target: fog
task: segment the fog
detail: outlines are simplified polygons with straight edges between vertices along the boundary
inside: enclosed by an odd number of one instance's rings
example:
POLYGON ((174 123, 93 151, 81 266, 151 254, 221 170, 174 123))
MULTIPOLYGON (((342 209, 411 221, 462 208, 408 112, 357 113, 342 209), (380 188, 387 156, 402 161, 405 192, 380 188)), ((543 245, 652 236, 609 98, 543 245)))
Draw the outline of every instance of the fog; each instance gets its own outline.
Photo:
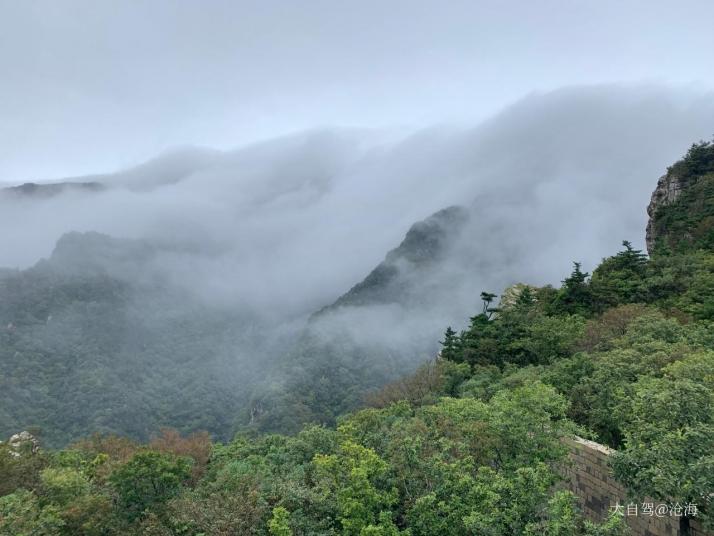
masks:
MULTIPOLYGON (((229 390, 239 386, 235 400, 277 400, 298 377, 314 377, 311 366, 357 371, 365 388, 396 377, 433 355, 446 324, 460 329, 479 308, 480 291, 500 292, 514 282, 558 285, 576 260, 591 271, 602 257, 616 253, 623 238, 643 248, 647 204, 658 177, 696 141, 710 138, 714 116, 713 94, 653 85, 603 85, 566 88, 527 96, 484 121, 468 127, 441 125, 405 133, 403 129, 319 128, 229 150, 180 147, 132 168, 70 180, 99 182, 100 189, 68 189, 54 195, 1 193, 0 203, 0 266, 25 269, 45 258, 61 269, 77 272, 97 270, 144 289, 159 280, 174 296, 138 292, 129 310, 137 330, 169 329, 174 321, 210 327, 211 310, 227 312, 215 328, 195 327, 200 350, 216 356, 211 365, 229 390), (417 236, 387 257, 388 280, 378 282, 367 300, 356 289, 334 307, 312 317, 365 278, 401 242, 414 223, 437 220, 436 250, 417 236), (463 218, 435 220, 429 216, 449 206, 462 206, 463 218), (302 350, 306 334, 310 335, 308 352, 302 350)), ((129 329, 122 355, 140 352, 129 329)), ((44 339, 50 341, 59 328, 48 325, 44 339)), ((81 318, 72 312, 67 326, 81 318)), ((282 412, 294 403, 279 402, 282 412)))
POLYGON ((174 150, 136 168, 81 180, 97 180, 108 187, 100 192, 62 194, 48 199, 7 197, 0 213, 0 238, 0 266, 26 267, 49 255, 57 239, 68 231, 96 231, 123 238, 145 239, 164 248, 161 259, 155 260, 174 280, 209 298, 234 303, 269 316, 300 316, 329 303, 361 279, 399 242, 412 224, 449 205, 469 206, 474 213, 462 249, 474 249, 485 269, 469 276, 496 291, 509 282, 558 283, 574 259, 591 269, 600 258, 616 251, 622 238, 642 247, 646 203, 659 175, 695 141, 711 136, 714 102, 710 95, 648 86, 597 86, 565 89, 526 97, 483 123, 470 128, 440 126, 406 135, 396 131, 333 128, 308 131, 228 151, 186 148, 174 150))
POLYGON ((336 413, 358 403, 361 391, 402 375, 433 355, 446 325, 461 329, 479 309, 481 291, 498 293, 515 282, 558 285, 578 260, 588 272, 626 240, 643 249, 648 200, 659 176, 695 142, 714 135, 714 76, 710 68, 714 3, 703 1, 500 2, 489 0, 358 2, 247 0, 100 2, 89 0, 0 1, 0 332, 7 337, 0 359, 13 380, 0 408, 0 434, 27 426, 27 418, 55 428, 57 443, 95 429, 144 437, 161 424, 207 429, 227 437, 249 417, 276 414, 276 423, 323 417, 310 404, 336 413), (278 414, 299 405, 299 419, 278 414), (306 393, 305 401, 285 394, 306 393))

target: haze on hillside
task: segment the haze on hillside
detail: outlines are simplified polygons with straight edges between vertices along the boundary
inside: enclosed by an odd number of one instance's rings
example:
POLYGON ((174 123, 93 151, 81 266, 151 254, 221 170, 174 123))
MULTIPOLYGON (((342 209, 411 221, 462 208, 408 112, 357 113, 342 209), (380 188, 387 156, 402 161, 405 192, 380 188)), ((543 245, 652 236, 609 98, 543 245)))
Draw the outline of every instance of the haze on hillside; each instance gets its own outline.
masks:
POLYGON ((385 131, 339 128, 316 129, 227 151, 186 148, 170 151, 134 168, 85 178, 105 185, 102 191, 72 191, 48 198, 5 196, 0 221, 0 266, 25 268, 50 255, 58 238, 70 231, 95 231, 122 238, 143 239, 164 246, 160 269, 171 273, 172 279, 211 300, 241 304, 269 316, 306 314, 331 302, 365 276, 403 237, 413 223, 449 205, 464 205, 473 212, 466 242, 489 268, 471 275, 485 288, 498 288, 519 279, 541 284, 557 283, 573 259, 589 268, 620 245, 613 236, 644 244, 645 207, 654 180, 687 148, 692 139, 707 138, 714 118, 714 102, 699 94, 647 86, 630 87, 598 86, 566 89, 523 99, 485 122, 468 128, 434 127, 396 138, 385 131))
MULTIPOLYGON (((338 374, 330 345, 346 339, 352 346, 340 368, 364 369, 366 353, 377 371, 361 388, 397 377, 433 355, 444 327, 461 323, 480 305, 478 295, 518 282, 557 285, 576 260, 589 270, 627 239, 640 248, 644 246, 645 208, 656 179, 697 140, 710 138, 714 130, 714 82, 704 68, 714 38, 706 25, 714 8, 707 2, 690 2, 701 15, 680 26, 683 5, 603 2, 590 6, 561 2, 535 3, 455 2, 447 7, 432 2, 362 2, 349 5, 230 2, 125 4, 82 1, 17 3, 0 1, 0 69, 7 83, 0 84, 0 181, 12 187, 28 182, 54 184, 58 189, 0 191, 0 264, 6 277, 55 270, 63 276, 98 272, 134 290, 126 314, 150 329, 180 317, 179 325, 196 330, 201 352, 219 358, 211 365, 242 405, 280 391, 313 361, 338 374), (389 294, 376 284, 377 300, 330 308, 400 244, 414 224, 456 205, 466 216, 445 222, 438 256, 416 264, 401 250, 388 257, 398 273, 389 294), (306 359, 299 347, 307 332, 320 339, 306 359), (157 285, 171 297, 142 292, 157 285), (214 312, 228 315, 211 325, 214 312)), ((50 305, 31 334, 47 351, 71 347, 55 324, 84 325, 90 309, 61 314, 50 305)), ((134 332, 116 335, 120 356, 136 349, 134 332)), ((431 236, 408 247, 430 251, 431 236)))

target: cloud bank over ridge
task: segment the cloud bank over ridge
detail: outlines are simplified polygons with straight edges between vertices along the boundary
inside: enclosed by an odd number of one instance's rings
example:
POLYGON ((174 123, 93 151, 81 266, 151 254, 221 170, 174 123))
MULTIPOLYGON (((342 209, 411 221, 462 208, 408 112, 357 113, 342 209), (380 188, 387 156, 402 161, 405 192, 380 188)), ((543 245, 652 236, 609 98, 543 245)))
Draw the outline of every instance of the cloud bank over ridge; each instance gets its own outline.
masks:
POLYGON ((50 199, 1 200, 0 227, 13 231, 0 234, 0 266, 27 266, 50 253, 56 240, 67 231, 96 231, 124 238, 138 238, 170 246, 165 265, 172 277, 211 298, 239 302, 252 310, 300 315, 327 304, 367 274, 402 237, 411 224, 448 205, 470 206, 474 215, 465 239, 476 247, 489 272, 474 275, 490 287, 516 279, 556 283, 571 258, 582 260, 587 268, 618 247, 612 236, 626 238, 641 246, 645 218, 644 205, 655 178, 694 141, 710 135, 714 109, 710 95, 643 86, 633 87, 600 86, 567 89, 527 97, 475 128, 437 127, 402 137, 383 131, 339 129, 315 130, 226 152, 192 149, 179 150, 125 172, 95 177, 109 186, 101 192, 67 193, 50 199))

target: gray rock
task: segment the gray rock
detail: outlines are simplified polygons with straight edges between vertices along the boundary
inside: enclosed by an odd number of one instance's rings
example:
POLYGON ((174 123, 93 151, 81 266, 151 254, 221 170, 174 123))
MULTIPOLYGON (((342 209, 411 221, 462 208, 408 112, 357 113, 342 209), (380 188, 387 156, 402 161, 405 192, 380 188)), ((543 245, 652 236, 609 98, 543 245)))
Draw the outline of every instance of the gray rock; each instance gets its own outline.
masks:
POLYGON ((660 178, 652 195, 647 211, 649 217, 646 232, 646 244, 648 252, 651 254, 658 237, 657 237, 654 223, 655 215, 660 208, 671 204, 676 201, 680 194, 689 185, 678 174, 671 170, 660 178))
POLYGON ((11 454, 16 457, 22 456, 23 454, 28 453, 34 454, 38 452, 40 447, 39 442, 36 437, 26 431, 23 431, 10 437, 8 444, 11 454))

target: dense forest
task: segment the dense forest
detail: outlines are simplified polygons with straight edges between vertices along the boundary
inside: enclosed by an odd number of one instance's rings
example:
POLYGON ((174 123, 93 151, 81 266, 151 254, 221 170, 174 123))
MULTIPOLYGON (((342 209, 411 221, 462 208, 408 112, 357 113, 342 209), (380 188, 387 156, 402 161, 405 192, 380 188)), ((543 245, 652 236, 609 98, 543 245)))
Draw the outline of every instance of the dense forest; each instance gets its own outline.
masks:
POLYGON ((248 398, 236 388, 238 374, 249 377, 256 366, 235 360, 235 348, 255 345, 251 321, 237 313, 208 306, 184 290, 156 276, 149 267, 158 250, 140 241, 120 240, 96 233, 69 233, 60 239, 51 257, 26 270, 8 270, 0 276, 0 388, 3 394, 0 410, 0 430, 7 433, 30 427, 42 435, 47 445, 62 446, 91 430, 106 433, 118 433, 145 440, 165 422, 180 423, 176 426, 185 432, 203 428, 226 439, 248 398))
MULTIPOLYGON (((589 274, 577 262, 558 288, 516 284, 497 295, 487 291, 480 295, 483 303, 462 332, 446 328, 439 357, 422 365, 417 371, 368 394, 361 401, 362 409, 340 415, 335 425, 311 424, 292 435, 265 433, 249 426, 226 442, 213 442, 207 433, 182 434, 172 429, 157 430, 146 443, 115 435, 97 434, 58 450, 45 449, 29 434, 0 445, 0 535, 306 535, 387 536, 480 535, 611 536, 628 534, 621 517, 615 516, 597 525, 582 518, 575 495, 555 485, 567 451, 560 438, 574 433, 617 448, 611 467, 634 496, 698 505, 698 518, 712 526, 714 515, 714 230, 714 144, 699 143, 667 172, 681 187, 676 198, 652 209, 650 257, 624 241, 622 250, 605 259, 589 274)), ((2 333, 5 346, 14 335, 10 327, 2 333)), ((123 290, 117 287, 107 299, 116 300, 123 290)))

